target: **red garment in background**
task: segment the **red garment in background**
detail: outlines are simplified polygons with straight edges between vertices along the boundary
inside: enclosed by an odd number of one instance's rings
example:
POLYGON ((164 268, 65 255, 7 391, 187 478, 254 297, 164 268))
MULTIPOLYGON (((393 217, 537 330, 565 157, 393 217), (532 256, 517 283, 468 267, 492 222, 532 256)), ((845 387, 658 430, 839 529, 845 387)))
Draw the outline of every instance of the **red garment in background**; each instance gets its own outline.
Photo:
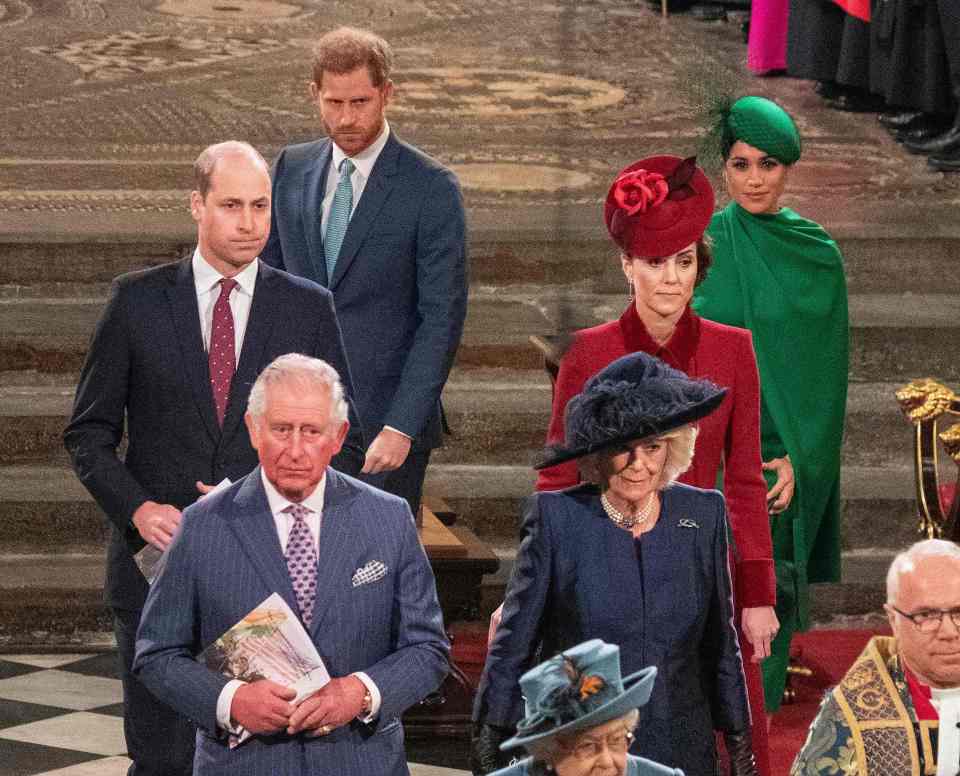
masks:
POLYGON ((844 10, 848 14, 856 17, 866 22, 870 22, 871 18, 870 7, 870 0, 834 0, 834 2, 844 10))

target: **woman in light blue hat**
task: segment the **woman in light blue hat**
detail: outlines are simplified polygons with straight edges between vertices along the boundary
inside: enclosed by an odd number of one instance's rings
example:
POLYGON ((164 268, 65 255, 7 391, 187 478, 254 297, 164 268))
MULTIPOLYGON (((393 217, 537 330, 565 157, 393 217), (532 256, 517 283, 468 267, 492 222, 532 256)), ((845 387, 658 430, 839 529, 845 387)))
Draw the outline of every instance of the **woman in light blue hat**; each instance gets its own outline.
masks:
POLYGON ((559 776, 683 776, 683 772, 628 753, 639 715, 638 708, 648 702, 657 673, 656 668, 651 666, 621 679, 619 647, 594 639, 580 644, 533 668, 521 677, 520 684, 525 699, 526 715, 517 725, 517 735, 500 745, 505 750, 524 746, 532 756, 497 772, 492 776, 535 776, 554 772, 559 776))

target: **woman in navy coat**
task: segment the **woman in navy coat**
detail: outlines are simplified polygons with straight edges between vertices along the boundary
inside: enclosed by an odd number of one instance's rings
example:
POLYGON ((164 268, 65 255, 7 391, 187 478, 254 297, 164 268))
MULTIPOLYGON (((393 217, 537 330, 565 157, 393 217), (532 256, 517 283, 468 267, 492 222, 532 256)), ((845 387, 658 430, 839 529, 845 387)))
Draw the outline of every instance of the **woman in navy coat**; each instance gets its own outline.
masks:
POLYGON ((522 715, 519 677, 539 660, 594 637, 620 646, 624 674, 653 665, 659 671, 649 704, 642 709, 632 753, 680 768, 689 776, 714 776, 717 766, 714 731, 723 732, 733 776, 751 776, 757 772, 750 746, 750 721, 740 649, 734 628, 724 500, 720 493, 678 484, 675 480, 690 464, 696 432, 692 423, 717 408, 726 392, 705 380, 694 380, 645 353, 633 353, 615 361, 591 379, 567 407, 565 446, 553 448, 541 467, 580 458, 586 484, 564 491, 536 493, 527 503, 516 565, 507 589, 501 621, 487 657, 475 705, 474 771, 484 773, 497 766, 496 749, 522 715))

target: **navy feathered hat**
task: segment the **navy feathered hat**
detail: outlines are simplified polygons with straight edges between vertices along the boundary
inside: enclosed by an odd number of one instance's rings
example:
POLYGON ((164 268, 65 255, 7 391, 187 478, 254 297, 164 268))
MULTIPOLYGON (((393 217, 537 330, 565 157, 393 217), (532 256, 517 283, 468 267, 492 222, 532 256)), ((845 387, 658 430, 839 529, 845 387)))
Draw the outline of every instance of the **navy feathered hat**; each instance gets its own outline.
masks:
POLYGON ((706 416, 719 406, 728 391, 707 380, 693 379, 646 353, 636 352, 619 358, 587 381, 582 391, 568 402, 565 413, 565 444, 548 448, 544 457, 534 468, 540 469, 613 448, 632 441, 662 434, 706 416))

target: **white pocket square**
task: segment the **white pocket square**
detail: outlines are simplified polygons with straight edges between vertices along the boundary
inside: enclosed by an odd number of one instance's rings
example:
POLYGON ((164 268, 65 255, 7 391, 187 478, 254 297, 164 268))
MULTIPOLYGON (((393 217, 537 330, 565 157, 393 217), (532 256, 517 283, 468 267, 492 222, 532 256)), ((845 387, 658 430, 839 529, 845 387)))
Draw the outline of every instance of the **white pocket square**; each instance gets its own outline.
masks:
POLYGON ((352 586, 357 587, 361 585, 374 582, 384 577, 387 572, 387 567, 382 561, 371 561, 361 567, 356 569, 352 577, 352 586))

